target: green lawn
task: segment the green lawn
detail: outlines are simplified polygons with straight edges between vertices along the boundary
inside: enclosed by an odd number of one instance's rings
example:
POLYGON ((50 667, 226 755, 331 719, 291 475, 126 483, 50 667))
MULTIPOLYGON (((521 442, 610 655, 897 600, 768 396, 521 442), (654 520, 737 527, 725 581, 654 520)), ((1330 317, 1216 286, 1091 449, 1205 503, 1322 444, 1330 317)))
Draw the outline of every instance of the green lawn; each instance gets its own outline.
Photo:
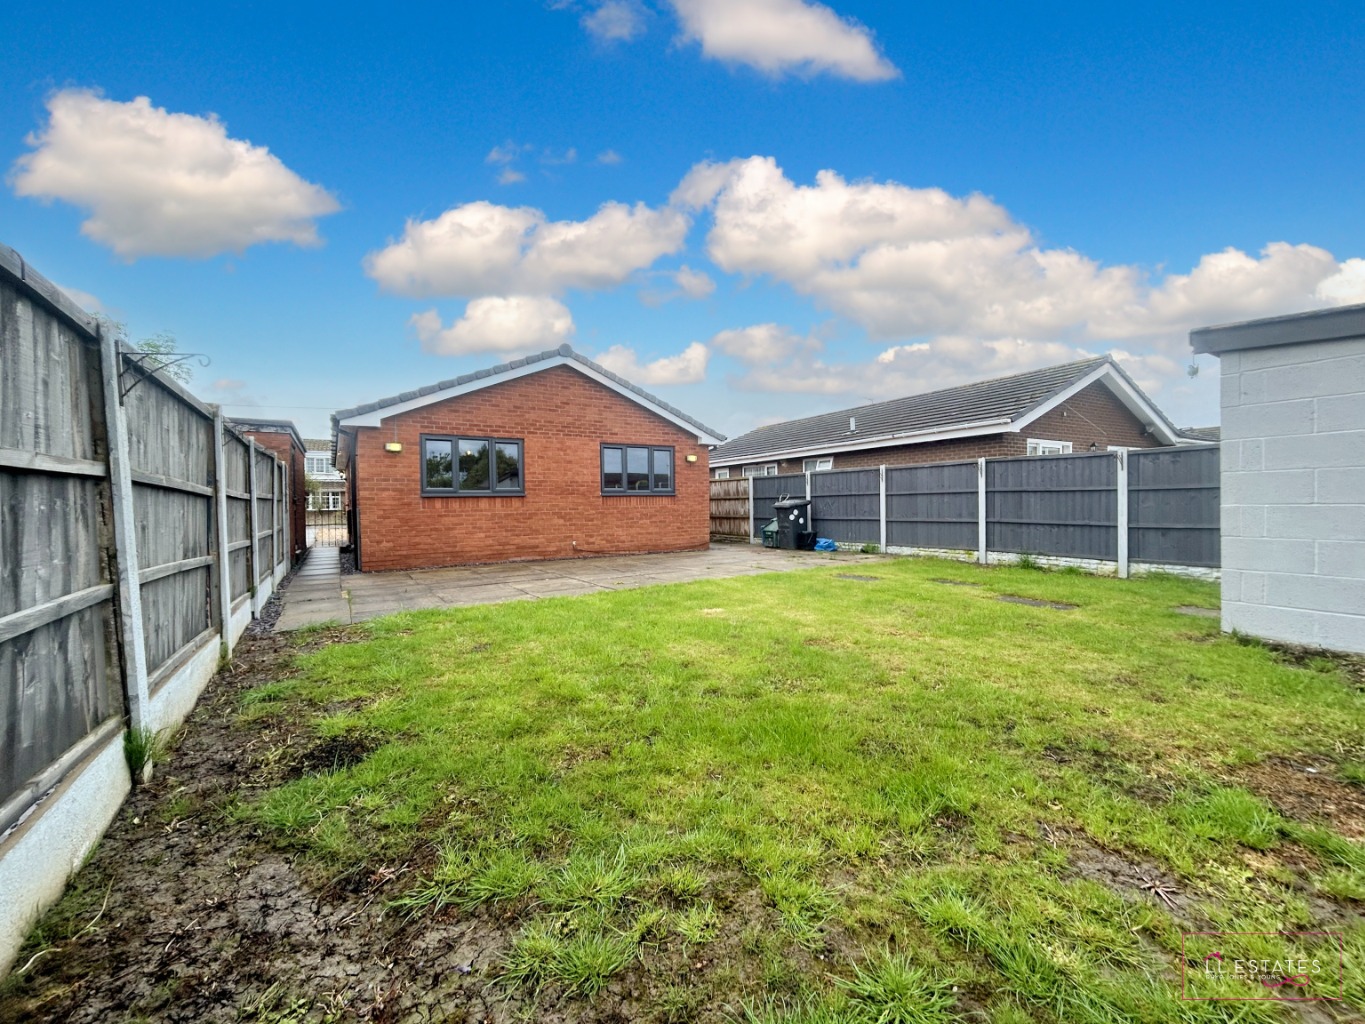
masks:
MULTIPOLYGON (((1296 1020, 1276 1003, 1181 1001, 1181 931, 1346 930, 1348 1000, 1365 1006, 1364 849, 1309 813, 1277 812, 1272 770, 1358 790, 1365 773, 1365 697, 1342 670, 1323 660, 1295 667, 1264 648, 1219 635, 1216 621, 1175 613, 1175 605, 1217 606, 1215 585, 1167 577, 1133 581, 903 559, 800 572, 442 612, 407 613, 368 624, 361 642, 331 645, 301 658, 298 677, 249 692, 243 716, 303 716, 339 750, 370 752, 289 782, 238 808, 325 873, 417 863, 394 914, 496 913, 515 921, 515 937, 487 969, 491 984, 587 1004, 609 984, 644 992, 653 1019, 830 1022, 1296 1020), (1068 610, 999 601, 1000 594, 1076 605, 1068 610), (1284 765, 1319 764, 1316 777, 1284 765)), ((1191 973, 1196 995, 1248 995, 1248 983, 1191 973)))

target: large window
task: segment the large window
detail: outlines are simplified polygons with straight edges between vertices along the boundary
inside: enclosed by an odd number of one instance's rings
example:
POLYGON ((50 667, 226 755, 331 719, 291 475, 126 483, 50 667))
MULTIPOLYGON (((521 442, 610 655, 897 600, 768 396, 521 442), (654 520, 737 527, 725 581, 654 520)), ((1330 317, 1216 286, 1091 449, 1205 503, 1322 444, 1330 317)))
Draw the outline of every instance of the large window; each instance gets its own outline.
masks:
POLYGON ((771 463, 769 464, 747 465, 742 468, 742 475, 745 477, 757 477, 774 476, 778 475, 778 463, 771 463))
POLYGON ((422 494, 432 496, 461 496, 520 495, 525 493, 522 460, 522 441, 496 438, 422 435, 422 494))
POLYGON ((670 447, 649 447, 604 444, 601 448, 601 486, 603 494, 673 494, 675 490, 674 481, 674 449, 670 447))
POLYGON ((305 457, 305 472, 309 475, 325 475, 335 473, 330 457, 325 455, 310 455, 305 457))

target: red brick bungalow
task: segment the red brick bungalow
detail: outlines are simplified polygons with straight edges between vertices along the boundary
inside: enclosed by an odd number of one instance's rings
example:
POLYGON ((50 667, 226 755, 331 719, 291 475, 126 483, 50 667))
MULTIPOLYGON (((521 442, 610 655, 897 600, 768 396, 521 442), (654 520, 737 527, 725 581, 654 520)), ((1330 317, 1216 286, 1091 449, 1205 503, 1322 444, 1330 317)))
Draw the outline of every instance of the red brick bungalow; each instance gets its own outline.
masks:
POLYGON ((359 569, 370 571, 594 555, 705 549, 709 542, 709 446, 723 442, 723 436, 565 346, 334 414, 335 465, 345 474, 351 494, 350 527, 359 569))
POLYGON ((1100 357, 762 427, 725 443, 710 454, 714 474, 719 478, 772 475, 870 467, 912 465, 995 457, 1059 454, 1118 448, 1145 448, 1196 442, 1198 438, 1184 436, 1111 358, 1100 357))

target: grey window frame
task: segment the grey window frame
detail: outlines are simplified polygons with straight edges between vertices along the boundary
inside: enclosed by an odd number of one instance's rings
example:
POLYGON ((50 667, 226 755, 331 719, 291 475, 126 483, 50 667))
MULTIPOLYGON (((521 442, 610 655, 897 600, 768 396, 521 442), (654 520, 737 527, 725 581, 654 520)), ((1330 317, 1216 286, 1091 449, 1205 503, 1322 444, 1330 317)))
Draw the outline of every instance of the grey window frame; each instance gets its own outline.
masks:
POLYGON ((676 496, 677 461, 676 452, 674 446, 620 442, 601 442, 599 446, 599 486, 601 495, 615 497, 676 496), (651 487, 647 490, 631 490, 625 487, 625 479, 628 475, 628 458, 625 451, 632 448, 643 448, 649 452, 648 471, 651 487), (607 489, 604 482, 603 460, 605 449, 619 449, 622 453, 622 468, 623 486, 619 489, 607 489), (655 473, 654 466, 654 454, 660 451, 668 452, 670 457, 670 487, 666 490, 657 489, 653 487, 655 473))
POLYGON ((526 451, 524 439, 467 433, 459 434, 430 434, 424 433, 419 436, 419 457, 420 493, 422 497, 460 497, 465 498, 524 497, 526 493, 525 467, 526 451), (460 440, 480 441, 488 445, 490 468, 490 488, 485 490, 461 490, 459 486, 458 467, 458 449, 460 440), (427 484, 427 460, 424 447, 428 441, 446 441, 452 444, 452 488, 430 488, 427 484), (514 490, 497 488, 496 469, 496 448, 497 444, 517 444, 519 449, 520 487, 514 490))

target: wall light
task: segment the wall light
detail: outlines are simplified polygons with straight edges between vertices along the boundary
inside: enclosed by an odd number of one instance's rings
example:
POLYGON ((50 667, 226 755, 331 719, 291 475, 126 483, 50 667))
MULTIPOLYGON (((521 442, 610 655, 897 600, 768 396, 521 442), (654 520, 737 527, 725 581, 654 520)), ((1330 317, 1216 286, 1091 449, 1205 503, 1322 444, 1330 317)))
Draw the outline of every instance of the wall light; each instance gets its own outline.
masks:
POLYGON ((685 461, 689 463, 696 463, 698 460, 698 456, 695 454, 690 454, 685 457, 685 461))
POLYGON ((403 451, 403 445, 399 442, 395 441, 385 443, 384 447, 384 451, 396 453, 403 451))

